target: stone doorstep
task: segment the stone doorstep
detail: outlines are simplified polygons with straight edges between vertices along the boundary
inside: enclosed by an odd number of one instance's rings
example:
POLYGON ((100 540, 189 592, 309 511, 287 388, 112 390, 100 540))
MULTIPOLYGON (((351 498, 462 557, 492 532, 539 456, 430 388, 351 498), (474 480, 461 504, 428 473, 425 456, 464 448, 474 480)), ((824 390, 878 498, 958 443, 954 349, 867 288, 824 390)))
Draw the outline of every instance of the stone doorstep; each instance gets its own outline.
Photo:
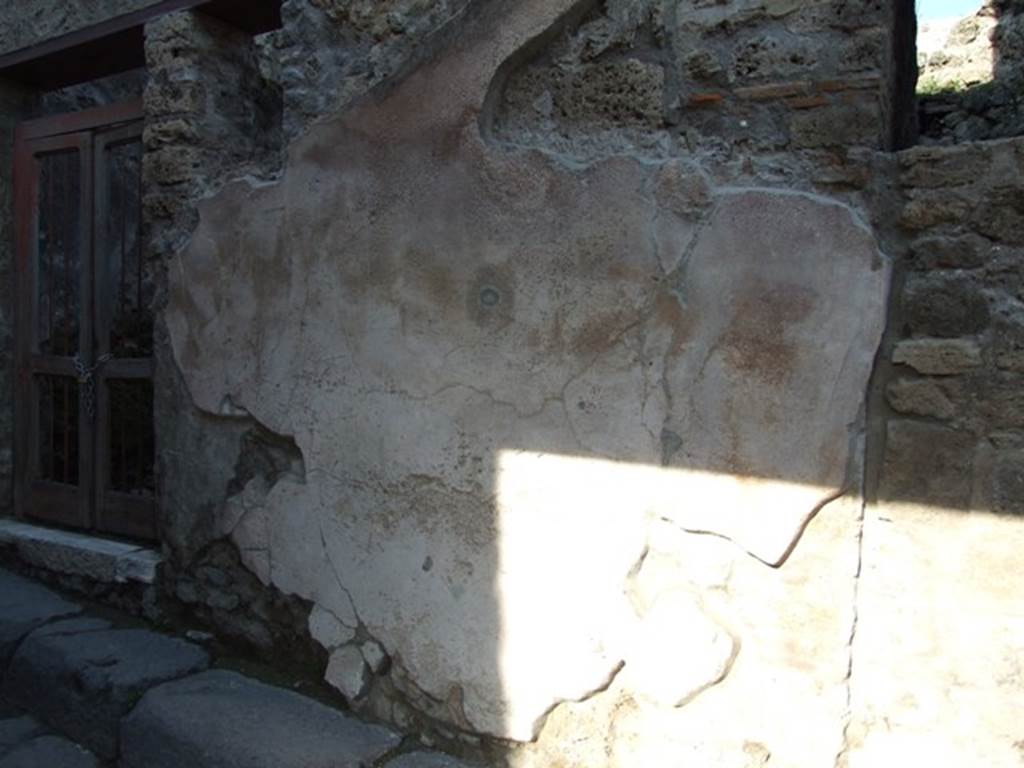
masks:
POLYGON ((163 558, 159 551, 136 544, 105 539, 87 534, 47 528, 11 519, 0 519, 0 544, 13 547, 21 559, 30 564, 52 572, 86 577, 102 583, 124 583, 133 582, 150 585, 156 581, 158 566, 163 558))

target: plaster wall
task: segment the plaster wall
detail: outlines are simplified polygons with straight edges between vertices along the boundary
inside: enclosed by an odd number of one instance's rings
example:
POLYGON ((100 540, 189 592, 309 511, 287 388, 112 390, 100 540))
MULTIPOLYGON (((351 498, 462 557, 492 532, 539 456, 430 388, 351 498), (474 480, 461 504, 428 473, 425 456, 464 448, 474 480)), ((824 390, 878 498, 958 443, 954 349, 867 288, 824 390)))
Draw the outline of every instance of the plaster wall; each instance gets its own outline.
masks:
POLYGON ((315 126, 290 146, 280 182, 232 184, 199 206, 199 228, 169 266, 168 328, 175 358, 197 408, 209 415, 245 411, 273 432, 293 439, 305 467, 304 477, 255 478, 230 500, 220 523, 261 581, 313 603, 310 632, 331 654, 325 675, 355 703, 399 722, 415 709, 454 732, 534 743, 512 751, 522 765, 550 765, 553 754, 574 754, 578 764, 635 765, 673 733, 674 754, 713 753, 731 761, 775 754, 794 764, 821 765, 842 750, 859 531, 863 408, 872 361, 885 321, 890 265, 859 209, 813 192, 722 181, 691 158, 654 161, 628 153, 586 164, 556 153, 511 148, 491 139, 493 94, 504 86, 504 66, 562 24, 570 3, 526 2, 508 8, 492 5, 462 27, 460 39, 402 82, 315 126), (770 680, 781 680, 789 709, 769 713, 763 692, 770 680), (583 721, 586 732, 621 731, 621 737, 570 747, 571 733, 583 721), (796 720, 820 724, 802 745, 790 733, 796 720), (729 727, 705 727, 750 696, 729 727), (793 603, 807 606, 781 622, 767 616, 793 603), (368 641, 391 665, 374 665, 368 641))

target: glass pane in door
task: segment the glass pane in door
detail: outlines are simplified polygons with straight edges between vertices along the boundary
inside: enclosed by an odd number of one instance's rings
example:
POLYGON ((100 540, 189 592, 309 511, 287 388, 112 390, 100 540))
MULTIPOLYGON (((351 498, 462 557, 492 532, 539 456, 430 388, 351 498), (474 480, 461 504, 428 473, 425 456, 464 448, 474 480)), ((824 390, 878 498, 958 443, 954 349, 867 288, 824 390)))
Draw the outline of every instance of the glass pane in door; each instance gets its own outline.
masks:
POLYGON ((80 196, 81 186, 79 152, 64 151, 41 156, 38 195, 38 225, 36 233, 35 336, 37 352, 48 355, 69 356, 77 355, 79 344, 79 322, 81 307, 79 275, 82 257, 80 196))
POLYGON ((150 379, 111 379, 106 382, 110 415, 107 433, 108 476, 106 480, 106 489, 138 496, 152 496, 155 491, 154 466, 153 385, 150 379))
POLYGON ((99 278, 106 282, 103 295, 109 298, 109 350, 118 358, 139 358, 152 356, 153 333, 152 306, 154 291, 153 276, 143 256, 141 233, 141 141, 134 140, 107 146, 105 162, 106 177, 103 181, 107 209, 100 225, 105 227, 105 236, 101 240, 105 252, 97 254, 97 263, 103 271, 99 278))
POLYGON ((38 453, 36 460, 35 479, 77 486, 79 480, 79 394, 77 381, 70 377, 46 375, 36 375, 33 381, 37 406, 37 439, 38 453))

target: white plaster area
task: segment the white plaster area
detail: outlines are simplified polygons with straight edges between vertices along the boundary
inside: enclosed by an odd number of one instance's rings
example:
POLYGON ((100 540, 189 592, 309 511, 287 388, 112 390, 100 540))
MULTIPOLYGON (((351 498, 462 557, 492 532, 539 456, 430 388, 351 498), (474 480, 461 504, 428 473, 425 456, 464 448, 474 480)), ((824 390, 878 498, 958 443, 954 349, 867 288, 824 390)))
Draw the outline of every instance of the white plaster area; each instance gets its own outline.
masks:
POLYGON ((853 651, 852 718, 849 736, 849 764, 851 768, 926 763, 937 765, 1012 767, 1022 764, 1021 714, 1024 710, 1024 594, 1019 577, 1024 570, 1024 518, 991 514, 981 509, 966 511, 902 502, 884 501, 868 506, 864 528, 865 545, 858 603, 859 617, 853 651))
POLYGON ((109 540, 89 535, 42 527, 11 519, 0 519, 0 544, 13 547, 21 559, 30 564, 58 573, 81 576, 107 583, 137 582, 144 584, 154 584, 158 567, 162 560, 161 554, 155 550, 135 544, 109 540))

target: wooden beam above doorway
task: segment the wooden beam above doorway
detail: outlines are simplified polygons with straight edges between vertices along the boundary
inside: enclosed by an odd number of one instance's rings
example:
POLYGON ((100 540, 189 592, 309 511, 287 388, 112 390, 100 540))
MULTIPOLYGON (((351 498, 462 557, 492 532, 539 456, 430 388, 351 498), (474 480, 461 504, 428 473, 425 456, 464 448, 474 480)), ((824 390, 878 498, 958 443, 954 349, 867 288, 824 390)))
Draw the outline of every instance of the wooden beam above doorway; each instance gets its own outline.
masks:
POLYGON ((33 89, 47 91, 135 69, 145 65, 144 46, 144 28, 146 23, 165 14, 183 10, 195 9, 253 35, 270 31, 281 26, 280 0, 164 0, 136 11, 0 56, 0 77, 33 89))

